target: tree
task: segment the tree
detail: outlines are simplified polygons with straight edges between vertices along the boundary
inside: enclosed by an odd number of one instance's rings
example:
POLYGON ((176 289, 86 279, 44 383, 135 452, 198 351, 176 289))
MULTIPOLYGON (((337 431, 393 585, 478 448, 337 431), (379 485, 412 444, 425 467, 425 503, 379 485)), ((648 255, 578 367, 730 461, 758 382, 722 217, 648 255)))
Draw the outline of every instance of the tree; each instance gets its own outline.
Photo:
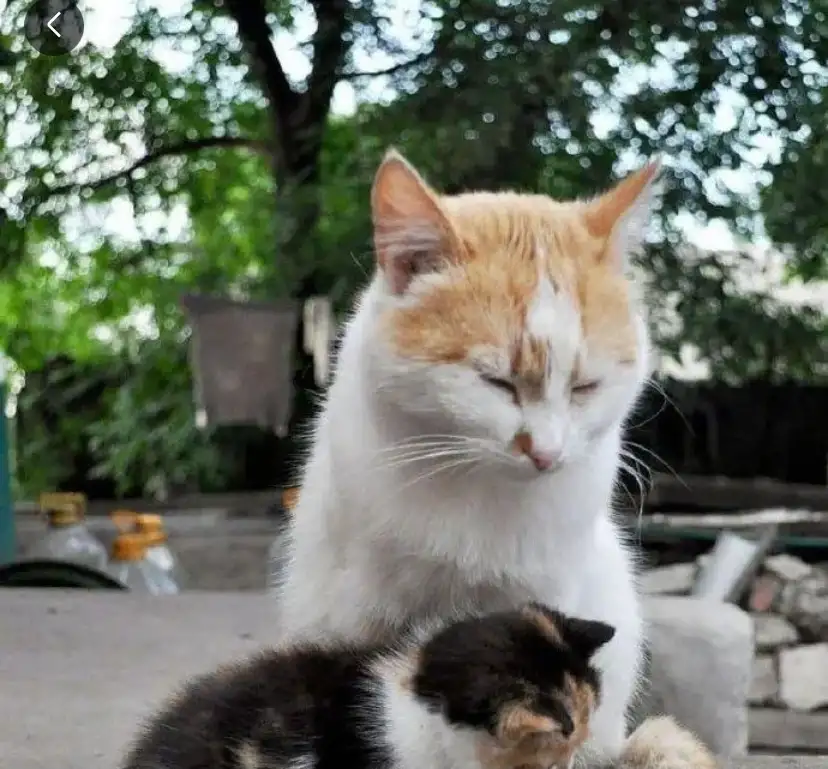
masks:
MULTIPOLYGON (((183 289, 251 294, 304 296, 332 287, 319 284, 319 248, 313 248, 320 208, 323 144, 333 90, 349 64, 349 52, 356 37, 393 53, 393 39, 372 12, 373 3, 355 4, 338 0, 310 3, 317 25, 310 42, 313 65, 305 83, 293 84, 275 53, 270 31, 277 26, 291 29, 297 9, 285 2, 244 1, 185 3, 180 14, 165 17, 150 3, 138 2, 132 26, 111 53, 88 48, 58 61, 35 56, 18 37, 10 37, 16 62, 0 75, 0 85, 11 94, 0 122, 2 181, 0 241, 7 275, 14 276, 0 290, 0 309, 9 353, 25 370, 39 367, 54 350, 66 350, 81 359, 110 355, 113 348, 134 364, 142 347, 135 331, 136 315, 159 345, 180 346, 187 340, 177 302, 183 289), (130 239, 105 225, 111 215, 133 220, 136 231, 130 239), (184 52, 192 56, 192 67, 177 70, 163 65, 160 59, 184 52), (182 232, 158 226, 159 213, 173 218, 184 213, 188 221, 182 232), (69 238, 81 219, 90 236, 69 238), (31 317, 31 303, 39 303, 43 311, 31 317)), ((155 368, 156 392, 130 407, 137 418, 149 407, 159 428, 173 413, 157 406, 166 396, 180 409, 180 376, 155 368)), ((19 28, 28 3, 10 2, 3 32, 19 28)), ((145 365, 175 364, 176 356, 153 355, 145 365)), ((98 440, 109 458, 119 452, 98 440)))
MULTIPOLYGON (((28 3, 12 0, 2 21, 4 110, 0 115, 0 256, 6 280, 0 283, 0 326, 9 352, 24 370, 36 370, 53 352, 129 372, 131 400, 109 392, 85 437, 102 467, 133 486, 156 472, 123 420, 133 413, 137 430, 177 424, 176 452, 159 455, 156 466, 213 469, 215 457, 188 451, 187 444, 211 439, 193 428, 186 361, 180 353, 188 337, 177 302, 183 290, 274 298, 328 292, 343 303, 363 276, 368 239, 367 190, 377 160, 387 144, 398 144, 446 191, 485 186, 539 189, 558 196, 589 194, 657 149, 667 153, 670 176, 662 232, 643 262, 658 296, 676 297, 653 306, 661 340, 668 351, 689 340, 711 359, 715 375, 736 380, 752 376, 825 376, 812 365, 826 330, 823 315, 784 308, 770 292, 746 299, 734 280, 733 254, 685 255, 672 214, 681 210, 703 220, 723 217, 748 238, 762 228, 758 201, 719 184, 734 172, 773 180, 761 201, 771 235, 790 249, 789 272, 816 277, 825 267, 825 233, 814 185, 799 185, 808 163, 821 161, 826 49, 825 1, 657 3, 623 0, 601 7, 578 0, 435 0, 422 6, 404 34, 393 3, 382 0, 183 0, 179 11, 163 14, 149 0, 139 0, 130 28, 111 52, 87 47, 62 60, 38 57, 16 33, 28 3), (276 29, 303 35, 309 74, 295 81, 273 43, 276 29), (334 88, 346 81, 363 97, 353 117, 330 116, 334 88), (770 134, 778 137, 778 157, 765 158, 755 145, 770 134)), ((307 367, 299 361, 296 381, 304 392, 307 367)))

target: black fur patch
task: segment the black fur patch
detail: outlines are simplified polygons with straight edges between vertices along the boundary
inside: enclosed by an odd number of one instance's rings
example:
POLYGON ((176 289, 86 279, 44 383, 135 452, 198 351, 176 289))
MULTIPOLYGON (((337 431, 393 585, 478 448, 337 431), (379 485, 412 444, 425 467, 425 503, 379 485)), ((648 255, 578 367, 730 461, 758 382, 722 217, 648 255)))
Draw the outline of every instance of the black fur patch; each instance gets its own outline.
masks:
POLYGON ((591 686, 597 699, 601 696, 599 674, 589 661, 593 653, 614 635, 613 628, 603 623, 570 619, 539 604, 530 604, 526 608, 542 612, 558 631, 561 640, 555 641, 522 611, 503 612, 465 620, 450 625, 425 644, 420 656, 420 668, 414 680, 414 691, 431 707, 442 712, 450 723, 486 729, 494 734, 502 712, 510 705, 523 704, 536 713, 556 718, 564 731, 573 729, 570 715, 563 705, 566 674, 579 683, 591 686))
POLYGON ((240 665, 195 679, 152 720, 123 765, 124 769, 240 769, 239 748, 249 743, 261 755, 263 767, 282 764, 306 755, 313 755, 317 769, 389 769, 390 756, 379 743, 366 740, 362 732, 366 701, 370 696, 366 666, 376 655, 376 649, 327 651, 308 646, 288 653, 267 651, 240 665))

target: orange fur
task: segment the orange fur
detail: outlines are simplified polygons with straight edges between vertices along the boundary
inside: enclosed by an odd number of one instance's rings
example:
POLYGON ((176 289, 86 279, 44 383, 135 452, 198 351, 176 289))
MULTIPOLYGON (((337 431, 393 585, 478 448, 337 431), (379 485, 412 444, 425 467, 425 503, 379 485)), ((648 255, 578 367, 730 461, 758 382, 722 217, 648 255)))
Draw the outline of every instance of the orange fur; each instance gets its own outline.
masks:
POLYGON ((637 356, 636 334, 632 321, 628 283, 616 259, 609 258, 613 225, 627 211, 656 172, 654 164, 643 168, 594 201, 556 201, 541 195, 482 192, 442 197, 432 190, 400 156, 391 153, 378 172, 372 197, 378 258, 383 269, 392 271, 392 286, 401 292, 416 274, 435 271, 439 276, 418 301, 390 310, 386 326, 397 352, 402 356, 437 363, 455 363, 467 360, 472 349, 493 348, 507 352, 514 378, 528 391, 540 391, 548 371, 549 341, 532 336, 526 329, 526 320, 542 276, 546 276, 556 291, 565 292, 580 314, 583 338, 591 348, 622 362, 633 362, 637 356), (393 269, 390 260, 408 249, 421 256, 420 270, 405 261, 393 269))
MULTIPOLYGON (((575 754, 584 744, 589 736, 589 721, 596 704, 596 693, 588 684, 578 683, 568 674, 565 679, 568 707, 574 726, 574 731, 566 737, 561 734, 559 726, 552 718, 533 712, 530 705, 515 704, 504 711, 498 725, 496 740, 483 739, 479 751, 479 757, 485 769, 546 769, 550 767, 566 768, 575 754)), ((532 620, 538 622, 545 632, 558 631, 548 619, 539 613, 530 612, 532 620)))

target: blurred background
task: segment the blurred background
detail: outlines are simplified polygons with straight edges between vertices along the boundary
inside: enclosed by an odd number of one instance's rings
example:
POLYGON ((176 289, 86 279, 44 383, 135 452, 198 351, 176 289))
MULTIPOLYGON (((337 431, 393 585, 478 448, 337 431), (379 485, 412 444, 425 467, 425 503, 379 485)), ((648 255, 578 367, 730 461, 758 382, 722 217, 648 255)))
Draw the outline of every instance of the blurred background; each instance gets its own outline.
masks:
MULTIPOLYGON (((668 190, 641 267, 651 285, 653 324, 662 357, 652 419, 635 439, 676 472, 826 484, 828 377, 826 175, 828 163, 828 4, 815 0, 775 2, 544 2, 540 0, 316 0, 86 2, 84 39, 71 55, 39 56, 20 33, 29 3, 10 0, 0 22, 0 269, 0 340, 11 365, 15 497, 32 497, 45 488, 73 490, 104 498, 269 488, 291 478, 294 430, 314 409, 312 359, 287 323, 284 343, 293 346, 289 422, 273 430, 222 422, 199 426, 182 294, 204 294, 240 300, 286 301, 300 316, 303 299, 323 296, 339 314, 371 270, 367 189, 384 148, 395 144, 445 192, 484 187, 538 190, 558 197, 592 194, 655 153, 664 153, 668 190)), ((663 472, 662 462, 639 450, 646 465, 663 472)))
MULTIPOLYGON (((291 504, 303 430, 329 380, 337 323, 372 270, 368 193, 374 170, 389 144, 400 148, 438 189, 511 188, 567 197, 593 194, 658 152, 665 158, 667 191, 637 268, 647 288, 660 366, 631 424, 619 501, 650 558, 649 592, 705 592, 773 616, 756 645, 763 653, 750 702, 758 708, 786 708, 774 655, 828 636, 828 471, 828 3, 824 0, 617 0, 604 4, 582 0, 91 0, 81 4, 84 34, 72 52, 42 56, 23 34, 31 3, 13 0, 0 5, 0 338, 6 397, 0 445, 0 539, 6 561, 43 535, 37 501, 44 492, 77 492, 91 518, 119 507, 163 512, 192 587, 254 589, 264 584, 268 546, 291 504), (723 528, 749 538, 720 544, 723 528)), ((755 740, 769 748, 825 745, 826 721, 793 734, 770 723, 755 740)), ((65 500, 52 510, 56 520, 78 512, 65 500)), ((802 706, 809 711, 828 705, 825 691, 802 706)))

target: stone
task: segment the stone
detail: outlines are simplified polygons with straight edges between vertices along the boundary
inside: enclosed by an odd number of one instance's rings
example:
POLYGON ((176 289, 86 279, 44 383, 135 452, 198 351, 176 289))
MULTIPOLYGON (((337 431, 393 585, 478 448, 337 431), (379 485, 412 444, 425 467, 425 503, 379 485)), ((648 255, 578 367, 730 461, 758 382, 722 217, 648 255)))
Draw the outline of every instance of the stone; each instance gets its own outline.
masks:
POLYGON ((808 576, 793 585, 786 596, 786 613, 790 620, 798 627, 800 631, 810 637, 806 640, 828 641, 828 574, 821 569, 814 569, 808 576))
POLYGON ((673 715, 683 726, 693 731, 715 752, 725 758, 744 754, 747 749, 748 732, 746 704, 753 675, 753 627, 749 614, 731 604, 689 597, 648 596, 643 602, 648 628, 647 633, 649 650, 644 673, 649 683, 632 714, 634 724, 639 724, 648 716, 663 714, 673 715))
POLYGON ((765 613, 756 613, 752 615, 754 624, 756 649, 760 652, 776 650, 781 647, 793 645, 799 640, 796 628, 785 618, 775 614, 765 613))
POLYGON ((647 594, 685 594, 690 592, 696 577, 697 568, 695 563, 678 563, 647 570, 640 578, 640 589, 647 594))
POLYGON ((779 654, 780 699, 785 706, 793 710, 807 712, 828 705, 828 643, 817 643, 782 650, 779 654))
POLYGON ((781 584, 779 580, 768 575, 762 575, 754 581, 749 593, 748 602, 748 606, 752 612, 765 612, 770 610, 774 605, 781 591, 781 584))
POLYGON ((752 705, 759 705, 774 704, 777 700, 779 692, 779 684, 775 657, 771 655, 760 655, 753 661, 752 678, 748 698, 748 702, 752 705))
POLYGON ((812 567, 800 559, 796 557, 786 554, 778 554, 765 559, 763 566, 765 571, 786 582, 794 582, 804 578, 812 571, 812 567))

